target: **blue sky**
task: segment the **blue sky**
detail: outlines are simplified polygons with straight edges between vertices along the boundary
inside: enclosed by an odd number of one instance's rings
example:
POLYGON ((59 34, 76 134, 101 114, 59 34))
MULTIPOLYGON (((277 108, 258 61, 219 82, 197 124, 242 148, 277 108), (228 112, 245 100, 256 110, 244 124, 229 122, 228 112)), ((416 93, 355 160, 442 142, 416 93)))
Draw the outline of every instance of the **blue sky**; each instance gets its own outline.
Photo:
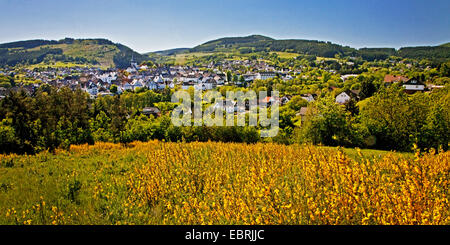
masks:
POLYGON ((443 44, 450 41, 450 0, 312 0, 308 1, 298 0, 180 0, 165 0, 161 1, 147 0, 79 0, 75 1, 59 0, 0 0, 0 43, 31 39, 47 39, 58 40, 65 37, 84 38, 105 38, 124 44, 140 52, 152 51, 182 47, 192 47, 212 39, 228 36, 241 36, 253 34, 260 34, 279 39, 310 39, 328 41, 357 48, 364 47, 394 47, 443 44))

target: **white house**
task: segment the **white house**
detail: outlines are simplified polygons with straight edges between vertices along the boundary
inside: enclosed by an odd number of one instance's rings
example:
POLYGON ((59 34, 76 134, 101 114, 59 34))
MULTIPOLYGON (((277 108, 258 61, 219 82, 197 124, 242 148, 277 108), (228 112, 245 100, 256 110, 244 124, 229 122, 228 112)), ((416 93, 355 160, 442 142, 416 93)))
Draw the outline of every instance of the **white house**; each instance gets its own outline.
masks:
POLYGON ((117 89, 117 94, 122 94, 124 90, 121 86, 118 86, 117 89))
POLYGON ((416 79, 413 78, 404 83, 403 86, 404 88, 407 93, 413 93, 419 91, 424 91, 426 85, 420 82, 416 79))
POLYGON ((98 88, 96 84, 92 82, 91 81, 87 87, 87 92, 92 96, 96 96, 98 93, 98 88))
POLYGON ((276 74, 273 72, 261 72, 257 74, 256 79, 263 80, 264 80, 276 77, 276 74))
POLYGON ((312 94, 303 94, 302 96, 301 94, 301 98, 309 102, 313 102, 314 100, 314 96, 313 98, 312 94))
POLYGON ((349 101, 352 98, 345 92, 343 92, 339 94, 336 98, 336 103, 343 104, 349 101))
POLYGON ((188 81, 182 83, 182 89, 186 90, 190 88, 188 87, 193 87, 194 85, 194 83, 192 82, 186 82, 188 81))
POLYGON ((223 100, 220 102, 218 102, 213 106, 214 110, 217 109, 222 109, 226 111, 226 113, 233 113, 235 112, 235 108, 237 103, 235 101, 227 100, 223 100))
POLYGON ((343 82, 344 80, 344 82, 348 79, 352 77, 356 77, 359 75, 355 74, 345 74, 347 75, 343 75, 340 77, 343 82))
POLYGON ((194 88, 196 90, 206 90, 205 84, 201 82, 196 84, 195 83, 194 88))
POLYGON ((217 83, 214 79, 210 79, 204 83, 207 90, 209 90, 213 89, 217 87, 217 83))
POLYGON ((137 71, 135 68, 129 67, 125 70, 129 73, 133 73, 137 71))
POLYGON ((244 80, 249 83, 249 82, 253 82, 255 80, 256 76, 253 74, 244 74, 243 77, 244 75, 244 80))
POLYGON ((184 81, 189 81, 187 82, 191 81, 195 83, 198 83, 199 81, 199 77, 195 76, 196 75, 189 74, 188 76, 184 78, 184 81))
POLYGON ((108 92, 101 92, 96 95, 99 97, 113 96, 115 94, 108 92))
POLYGON ((166 88, 166 84, 164 83, 157 83, 157 88, 161 90, 166 88))
POLYGON ((97 77, 105 83, 107 83, 111 84, 111 82, 117 79, 117 77, 116 72, 111 72, 109 73, 105 73, 97 77))
POLYGON ((164 80, 162 76, 160 75, 156 76, 155 76, 153 80, 155 83, 164 83, 164 80))
POLYGON ((216 84, 219 86, 223 86, 225 84, 225 80, 221 78, 217 80, 216 79, 216 84))
POLYGON ((212 81, 208 81, 206 82, 199 82, 199 83, 194 85, 194 89, 197 90, 209 90, 213 89, 215 83, 211 82, 212 81))
POLYGON ((147 88, 151 90, 155 90, 159 87, 157 87, 157 83, 154 82, 154 81, 150 81, 146 83, 146 87, 149 87, 147 88))
POLYGON ((133 90, 133 86, 127 82, 123 85, 123 90, 133 90))
POLYGON ((164 74, 159 76, 163 79, 164 82, 172 82, 174 77, 172 76, 174 75, 168 74, 164 74))
POLYGON ((294 78, 289 74, 288 74, 282 79, 285 80, 291 80, 294 78))
POLYGON ((143 88, 144 86, 142 79, 138 80, 136 79, 134 80, 133 80, 132 84, 131 84, 133 88, 134 89, 139 88, 143 88))

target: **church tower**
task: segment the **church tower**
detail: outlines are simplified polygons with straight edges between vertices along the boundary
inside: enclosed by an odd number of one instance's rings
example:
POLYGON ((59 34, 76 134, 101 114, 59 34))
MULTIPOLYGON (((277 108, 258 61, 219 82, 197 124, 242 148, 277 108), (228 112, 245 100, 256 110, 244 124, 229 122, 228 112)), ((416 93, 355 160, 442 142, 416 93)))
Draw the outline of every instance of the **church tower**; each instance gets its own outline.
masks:
POLYGON ((131 61, 131 68, 138 69, 138 66, 135 60, 134 59, 134 55, 133 53, 130 63, 131 61))

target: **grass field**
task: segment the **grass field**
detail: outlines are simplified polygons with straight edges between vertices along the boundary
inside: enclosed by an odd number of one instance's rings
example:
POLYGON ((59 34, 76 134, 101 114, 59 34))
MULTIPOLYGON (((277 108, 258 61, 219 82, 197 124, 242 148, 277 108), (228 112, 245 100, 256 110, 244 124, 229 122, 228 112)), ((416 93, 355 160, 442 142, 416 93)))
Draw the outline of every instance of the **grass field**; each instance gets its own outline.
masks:
POLYGON ((27 66, 28 69, 41 68, 45 68, 49 67, 54 68, 65 68, 84 67, 102 67, 89 64, 78 64, 70 62, 66 62, 56 61, 58 62, 53 62, 49 64, 42 62, 38 64, 35 64, 27 66))
POLYGON ((316 61, 320 62, 320 61, 324 60, 325 61, 331 60, 338 61, 338 59, 337 58, 333 58, 321 57, 316 57, 316 61))
POLYGON ((68 151, 58 150, 54 153, 44 152, 34 155, 0 155, 0 224, 446 224, 450 224, 449 193, 449 152, 434 154, 403 154, 380 151, 297 145, 214 143, 165 143, 155 141, 146 143, 135 142, 128 145, 101 143, 91 146, 86 145, 74 146, 68 151))
POLYGON ((281 52, 272 52, 270 53, 275 53, 277 54, 279 58, 289 59, 294 58, 300 55, 297 53, 281 52))
POLYGON ((193 58, 196 57, 208 56, 209 55, 216 54, 216 53, 198 52, 191 52, 193 53, 188 53, 176 54, 175 57, 175 64, 178 65, 184 65, 188 60, 193 58))
MULTIPOLYGON (((201 57, 210 55, 219 54, 233 55, 233 59, 226 59, 229 60, 243 60, 248 59, 248 56, 252 55, 250 54, 240 54, 237 52, 195 52, 191 53, 185 53, 177 54, 173 56, 171 56, 175 58, 175 64, 179 65, 183 65, 184 64, 191 59, 195 57, 201 57)), ((283 52, 272 52, 270 53, 275 53, 281 58, 293 58, 298 56, 299 54, 295 53, 283 52)))

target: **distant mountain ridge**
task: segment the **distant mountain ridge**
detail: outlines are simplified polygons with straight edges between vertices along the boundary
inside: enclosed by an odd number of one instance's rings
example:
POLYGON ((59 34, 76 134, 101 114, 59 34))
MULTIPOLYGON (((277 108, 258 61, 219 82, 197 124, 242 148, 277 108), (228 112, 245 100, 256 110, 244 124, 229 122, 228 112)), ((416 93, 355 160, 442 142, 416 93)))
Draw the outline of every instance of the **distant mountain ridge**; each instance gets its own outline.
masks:
POLYGON ((152 53, 162 55, 173 55, 181 53, 187 52, 191 49, 189 48, 176 48, 172 49, 164 50, 152 52, 145 53, 147 54, 152 53))
POLYGON ((408 47, 403 47, 398 50, 391 48, 364 48, 358 49, 329 42, 313 40, 293 39, 277 40, 272 38, 259 35, 251 35, 246 37, 229 37, 213 40, 197 46, 191 49, 190 52, 223 52, 238 51, 242 53, 247 53, 263 51, 281 51, 332 58, 336 55, 347 56, 359 56, 366 60, 385 59, 391 56, 397 56, 405 58, 411 58, 424 59, 422 58, 443 60, 450 59, 450 43, 443 44, 438 46, 408 47))
POLYGON ((52 40, 40 40, 42 39, 13 42, 0 44, 0 65, 8 65, 13 66, 19 64, 37 64, 46 60, 70 62, 86 64, 98 65, 104 67, 113 67, 124 68, 129 66, 132 57, 138 62, 145 61, 147 57, 136 52, 127 46, 104 39, 78 39, 66 38, 58 41, 52 40))
POLYGON ((284 40, 278 40, 268 37, 260 35, 251 35, 246 37, 228 37, 210 41, 195 47, 191 49, 191 52, 209 52, 232 51, 238 51, 242 53, 247 53, 265 51, 281 51, 320 56, 327 57, 333 57, 337 54, 346 55, 350 55, 357 52, 354 48, 346 47, 328 42, 309 40, 292 39, 284 40))
POLYGON ((46 61, 54 61, 73 62, 79 64, 89 64, 107 67, 125 68, 129 66, 132 58, 139 63, 146 60, 151 60, 163 62, 178 54, 202 52, 207 53, 212 53, 216 52, 245 54, 264 51, 269 52, 278 51, 333 58, 337 55, 344 57, 361 57, 365 60, 371 61, 376 60, 383 60, 391 56, 396 56, 404 58, 427 59, 437 62, 444 62, 450 60, 450 42, 437 46, 403 47, 398 50, 391 48, 364 48, 358 49, 329 42, 313 40, 291 39, 279 40, 260 35, 251 35, 243 37, 228 37, 212 40, 191 48, 178 48, 141 54, 122 44, 105 39, 79 39, 67 38, 59 40, 44 40, 40 39, 14 42, 0 44, 0 66, 23 64, 36 64, 46 61))

